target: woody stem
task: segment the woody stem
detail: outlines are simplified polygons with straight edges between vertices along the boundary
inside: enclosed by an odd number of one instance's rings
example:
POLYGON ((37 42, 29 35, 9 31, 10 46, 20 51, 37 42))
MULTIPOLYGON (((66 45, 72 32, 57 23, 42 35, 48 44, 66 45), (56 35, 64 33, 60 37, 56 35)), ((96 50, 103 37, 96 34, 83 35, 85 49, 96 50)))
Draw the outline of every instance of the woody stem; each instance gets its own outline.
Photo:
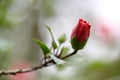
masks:
MULTIPOLYGON (((35 71, 44 67, 51 66, 46 64, 52 64, 50 63, 55 64, 57 64, 52 60, 48 60, 50 61, 46 61, 46 62, 42 64, 37 66, 24 69, 20 69, 10 70, 1 70, 0 72, 0 76, 5 75, 15 75, 19 73, 21 74, 22 73, 26 73, 30 72, 35 71)), ((65 56, 60 58, 61 59, 65 59, 77 53, 77 51, 73 51, 73 52, 65 56)))

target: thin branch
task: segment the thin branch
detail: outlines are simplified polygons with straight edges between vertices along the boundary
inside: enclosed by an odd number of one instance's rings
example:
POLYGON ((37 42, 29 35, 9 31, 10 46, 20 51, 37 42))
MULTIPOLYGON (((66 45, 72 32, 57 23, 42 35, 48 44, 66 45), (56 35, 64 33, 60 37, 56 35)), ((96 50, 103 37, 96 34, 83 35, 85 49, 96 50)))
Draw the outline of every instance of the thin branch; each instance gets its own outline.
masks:
MULTIPOLYGON (((26 73, 30 72, 35 71, 44 67, 51 66, 48 64, 57 64, 52 60, 48 60, 50 61, 46 61, 46 62, 42 64, 37 66, 24 69, 20 69, 10 70, 1 70, 0 72, 0 76, 5 75, 15 75, 21 73, 26 73)), ((73 51, 73 52, 65 56, 60 58, 61 59, 65 59, 75 54, 77 51, 73 51)))

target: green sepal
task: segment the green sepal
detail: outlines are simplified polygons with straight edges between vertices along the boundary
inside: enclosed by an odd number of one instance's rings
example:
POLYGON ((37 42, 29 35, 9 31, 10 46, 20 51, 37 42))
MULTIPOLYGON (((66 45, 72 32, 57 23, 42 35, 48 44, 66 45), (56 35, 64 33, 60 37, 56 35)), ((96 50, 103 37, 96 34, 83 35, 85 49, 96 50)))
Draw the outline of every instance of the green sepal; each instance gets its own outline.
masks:
POLYGON ((59 43, 61 44, 65 42, 66 40, 66 36, 67 35, 63 34, 58 38, 59 43))
POLYGON ((45 25, 46 27, 49 31, 52 38, 52 45, 55 50, 57 47, 58 47, 56 42, 55 41, 52 31, 49 26, 45 25))
POLYGON ((59 65, 66 63, 64 60, 60 59, 53 55, 50 55, 50 56, 58 66, 59 65))
POLYGON ((39 46, 42 50, 44 53, 45 54, 50 54, 50 49, 46 46, 47 45, 42 42, 42 41, 35 39, 33 39, 39 46))
POLYGON ((75 36, 74 36, 71 41, 72 48, 77 51, 78 50, 79 50, 83 49, 87 41, 88 40, 86 40, 82 42, 78 42, 75 36))

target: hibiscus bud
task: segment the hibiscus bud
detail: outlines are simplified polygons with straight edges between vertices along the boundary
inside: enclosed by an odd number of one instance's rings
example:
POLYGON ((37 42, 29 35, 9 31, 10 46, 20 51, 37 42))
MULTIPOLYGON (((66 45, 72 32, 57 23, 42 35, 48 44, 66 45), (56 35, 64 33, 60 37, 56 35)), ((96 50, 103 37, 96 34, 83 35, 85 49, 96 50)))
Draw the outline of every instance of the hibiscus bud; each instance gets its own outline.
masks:
POLYGON ((73 30, 71 36, 71 44, 73 49, 77 51, 78 50, 83 49, 89 37, 90 31, 90 27, 91 27, 88 22, 84 21, 83 19, 79 19, 79 21, 77 25, 73 30))

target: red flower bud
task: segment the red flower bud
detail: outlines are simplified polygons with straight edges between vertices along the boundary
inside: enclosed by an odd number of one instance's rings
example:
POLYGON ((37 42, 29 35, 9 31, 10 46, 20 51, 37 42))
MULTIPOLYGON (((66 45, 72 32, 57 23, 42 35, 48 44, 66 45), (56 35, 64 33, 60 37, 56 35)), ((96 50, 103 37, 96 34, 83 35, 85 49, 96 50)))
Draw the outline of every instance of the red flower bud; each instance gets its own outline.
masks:
POLYGON ((88 22, 84 21, 83 19, 79 19, 79 21, 77 25, 73 30, 71 36, 71 42, 73 49, 77 50, 82 49, 85 45, 89 37, 90 31, 90 27, 91 27, 88 22))

